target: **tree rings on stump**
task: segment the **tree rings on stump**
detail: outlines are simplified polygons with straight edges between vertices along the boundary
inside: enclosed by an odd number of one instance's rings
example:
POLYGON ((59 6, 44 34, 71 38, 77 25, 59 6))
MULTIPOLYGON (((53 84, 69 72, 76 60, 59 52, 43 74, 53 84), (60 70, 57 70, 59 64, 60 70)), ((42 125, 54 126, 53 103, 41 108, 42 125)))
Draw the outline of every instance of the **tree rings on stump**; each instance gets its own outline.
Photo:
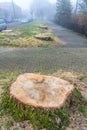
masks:
POLYGON ((68 82, 64 80, 53 76, 49 76, 37 74, 30 73, 26 73, 24 74, 19 76, 15 82, 11 85, 10 90, 10 95, 18 101, 22 103, 23 104, 35 107, 44 108, 48 108, 46 109, 53 108, 58 108, 58 109, 64 106, 65 105, 68 98, 72 93, 74 89, 74 86, 72 85, 68 82))

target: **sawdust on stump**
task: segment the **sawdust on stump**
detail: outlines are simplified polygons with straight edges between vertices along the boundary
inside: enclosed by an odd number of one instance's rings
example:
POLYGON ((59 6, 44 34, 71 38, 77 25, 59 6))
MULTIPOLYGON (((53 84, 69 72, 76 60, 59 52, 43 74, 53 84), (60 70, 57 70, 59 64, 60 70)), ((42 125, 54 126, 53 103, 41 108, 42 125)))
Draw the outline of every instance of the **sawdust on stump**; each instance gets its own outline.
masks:
POLYGON ((66 101, 69 96, 73 91, 74 90, 74 86, 72 85, 68 82, 62 79, 54 77, 55 76, 48 76, 37 74, 30 73, 26 73, 24 74, 19 76, 15 82, 14 82, 10 88, 10 95, 14 98, 19 102, 23 103, 23 104, 35 107, 46 108, 60 108, 64 106, 66 102, 66 101))
POLYGON ((49 41, 53 41, 53 38, 50 36, 48 36, 44 34, 39 34, 34 37, 41 40, 49 41))

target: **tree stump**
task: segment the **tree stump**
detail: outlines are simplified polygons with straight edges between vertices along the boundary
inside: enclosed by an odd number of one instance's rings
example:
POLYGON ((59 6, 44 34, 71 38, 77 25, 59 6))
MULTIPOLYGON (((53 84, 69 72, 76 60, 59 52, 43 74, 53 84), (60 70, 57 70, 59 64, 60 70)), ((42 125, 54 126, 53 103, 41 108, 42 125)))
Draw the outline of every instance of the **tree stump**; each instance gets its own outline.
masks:
POLYGON ((53 41, 53 38, 51 36, 47 36, 43 34, 39 34, 34 37, 41 40, 49 41, 53 41))
POLYGON ((39 28, 46 30, 48 30, 48 27, 45 25, 40 25, 39 28))
POLYGON ((68 82, 64 80, 53 76, 49 76, 37 74, 30 73, 26 73, 24 74, 19 76, 15 82, 11 85, 10 90, 10 95, 14 98, 19 102, 25 105, 32 106, 38 108, 45 108, 49 109, 50 108, 54 108, 52 109, 58 108, 58 109, 64 106, 65 105, 68 98, 72 93, 74 89, 74 86, 72 85, 68 82))
POLYGON ((12 30, 4 30, 1 32, 6 33, 10 33, 14 31, 12 30))

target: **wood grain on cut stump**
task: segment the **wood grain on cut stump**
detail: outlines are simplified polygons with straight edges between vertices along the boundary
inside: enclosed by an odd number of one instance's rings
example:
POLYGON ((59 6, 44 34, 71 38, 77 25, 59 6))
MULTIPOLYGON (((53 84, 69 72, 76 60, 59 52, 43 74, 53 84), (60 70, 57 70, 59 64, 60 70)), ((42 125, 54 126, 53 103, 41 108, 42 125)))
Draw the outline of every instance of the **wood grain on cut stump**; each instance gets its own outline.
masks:
POLYGON ((24 74, 19 76, 15 82, 14 82, 10 88, 10 95, 14 98, 15 98, 20 102, 27 105, 35 107, 48 108, 60 108, 64 106, 66 102, 67 99, 74 89, 73 85, 72 85, 68 82, 62 79, 54 77, 55 76, 48 76, 37 74, 30 73, 26 73, 24 74))

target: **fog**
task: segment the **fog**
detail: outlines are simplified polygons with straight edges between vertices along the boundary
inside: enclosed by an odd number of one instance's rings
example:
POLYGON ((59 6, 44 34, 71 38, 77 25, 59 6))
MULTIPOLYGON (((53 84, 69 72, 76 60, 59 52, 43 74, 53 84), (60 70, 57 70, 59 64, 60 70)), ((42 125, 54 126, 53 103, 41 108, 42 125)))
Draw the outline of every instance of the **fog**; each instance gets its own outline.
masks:
POLYGON ((47 0, 42 1, 40 0, 32 0, 30 7, 30 11, 32 16, 34 17, 32 18, 39 19, 48 19, 48 18, 52 19, 53 18, 53 14, 54 16, 56 12, 56 3, 55 5, 56 1, 53 2, 52 0, 51 1, 47 0))
MULTIPOLYGON (((22 9, 28 9, 30 4, 31 4, 32 0, 13 0, 15 3, 22 7, 22 9)), ((12 2, 12 0, 0 0, 0 2, 12 2)), ((56 3, 57 0, 49 0, 50 3, 56 3)), ((70 0, 75 3, 77 1, 75 0, 70 0)), ((39 0, 41 1, 43 0, 39 0)), ((36 1, 37 0, 35 0, 35 1, 36 1)))
POLYGON ((56 0, 43 0, 45 1, 39 0, 0 0, 0 9, 1 7, 4 11, 2 12, 5 12, 4 16, 5 15, 3 18, 7 16, 6 15, 7 12, 8 14, 9 15, 11 15, 9 16, 8 16, 8 20, 11 16, 13 18, 14 16, 15 18, 22 17, 32 17, 36 19, 36 18, 40 18, 41 20, 41 18, 45 19, 49 17, 53 17, 53 16, 56 12, 56 5, 55 7, 56 3, 56 0), (9 9, 6 8, 11 8, 11 10, 9 9), (8 4, 9 2, 9 6, 8 4), (13 4, 14 2, 14 6, 13 4), (6 9, 7 11, 6 13, 6 9))
MULTIPOLYGON (((39 0, 0 0, 0 9, 2 9, 2 12, 0 14, 0 18, 9 19, 10 22, 13 19, 26 18, 41 19, 47 19, 52 20, 54 17, 56 13, 56 4, 57 0, 43 0, 45 1, 39 0)), ((71 3, 75 3, 72 5, 75 5, 76 0, 70 0, 73 2, 71 3)))
MULTIPOLYGON (((33 0, 13 0, 13 2, 20 6, 23 10, 28 9, 32 1, 33 0)), ((0 0, 0 2, 12 2, 12 0, 0 0)), ((56 3, 56 0, 49 0, 50 3, 56 3)), ((41 1, 43 0, 39 0, 41 1)), ((37 0, 35 0, 35 1, 36 1, 37 0)))

